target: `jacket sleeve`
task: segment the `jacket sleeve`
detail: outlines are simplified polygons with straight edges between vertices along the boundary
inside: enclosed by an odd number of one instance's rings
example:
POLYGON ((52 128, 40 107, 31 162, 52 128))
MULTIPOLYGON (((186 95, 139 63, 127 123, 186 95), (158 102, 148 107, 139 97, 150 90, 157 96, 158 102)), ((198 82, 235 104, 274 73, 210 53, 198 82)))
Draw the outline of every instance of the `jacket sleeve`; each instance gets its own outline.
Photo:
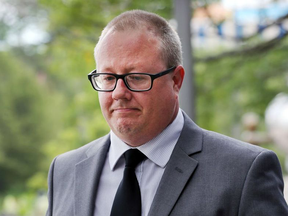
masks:
POLYGON ((268 151, 263 151, 258 155, 252 163, 246 178, 243 188, 239 210, 239 216, 253 216, 257 215, 266 216, 288 216, 288 207, 283 195, 283 188, 284 186, 281 168, 277 157, 274 152, 268 151))
POLYGON ((48 208, 46 214, 46 216, 52 216, 53 214, 52 215, 53 209, 53 180, 54 166, 56 158, 55 157, 50 166, 50 167, 48 175, 48 192, 47 196, 48 200, 48 208))

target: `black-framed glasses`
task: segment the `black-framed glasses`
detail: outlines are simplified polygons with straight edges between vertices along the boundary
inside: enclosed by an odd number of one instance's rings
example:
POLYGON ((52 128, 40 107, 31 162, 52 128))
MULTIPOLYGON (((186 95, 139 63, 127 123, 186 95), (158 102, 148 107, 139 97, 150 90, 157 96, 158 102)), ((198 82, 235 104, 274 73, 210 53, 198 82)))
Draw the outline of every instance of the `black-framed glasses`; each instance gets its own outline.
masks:
POLYGON ((171 72, 175 70, 176 66, 175 66, 163 71, 156 74, 142 73, 129 73, 121 75, 110 73, 97 73, 96 69, 91 72, 88 74, 88 78, 91 83, 93 87, 96 91, 105 92, 109 92, 114 91, 117 85, 117 83, 118 79, 122 79, 129 90, 135 92, 142 92, 151 90, 153 83, 154 80, 171 72))

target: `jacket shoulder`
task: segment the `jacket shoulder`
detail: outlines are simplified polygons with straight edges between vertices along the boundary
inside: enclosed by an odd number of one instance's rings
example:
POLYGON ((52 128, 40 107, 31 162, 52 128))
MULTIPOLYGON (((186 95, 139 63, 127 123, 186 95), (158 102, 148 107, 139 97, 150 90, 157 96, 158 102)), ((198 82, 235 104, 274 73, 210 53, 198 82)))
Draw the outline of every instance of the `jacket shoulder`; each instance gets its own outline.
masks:
POLYGON ((203 134, 203 145, 213 150, 220 149, 217 151, 224 151, 230 153, 236 152, 239 156, 242 152, 251 155, 257 155, 263 152, 267 152, 271 151, 262 147, 251 144, 231 137, 211 131, 206 130, 202 128, 203 134))
POLYGON ((94 154, 100 149, 110 144, 110 138, 109 134, 107 135, 92 141, 89 143, 82 146, 78 148, 64 153, 57 156, 54 160, 57 164, 60 164, 69 166, 74 165, 88 157, 94 154))

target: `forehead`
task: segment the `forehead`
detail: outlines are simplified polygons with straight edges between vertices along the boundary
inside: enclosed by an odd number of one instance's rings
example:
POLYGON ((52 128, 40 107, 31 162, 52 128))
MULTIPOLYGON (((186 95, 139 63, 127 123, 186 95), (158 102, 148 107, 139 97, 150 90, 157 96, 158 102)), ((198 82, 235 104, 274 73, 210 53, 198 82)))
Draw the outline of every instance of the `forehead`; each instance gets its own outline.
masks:
POLYGON ((160 50, 161 44, 158 38, 153 34, 145 32, 129 30, 130 31, 109 31, 99 42, 95 50, 95 56, 97 64, 97 67, 103 63, 107 64, 108 63, 112 65, 117 64, 136 64, 144 62, 151 64, 155 63, 155 61, 160 61, 160 50))
POLYGON ((135 31, 131 30, 127 30, 125 31, 110 31, 104 36, 100 42, 99 41, 98 48, 102 50, 100 51, 102 52, 108 49, 111 53, 111 49, 119 49, 123 48, 123 51, 128 50, 135 51, 139 51, 139 49, 142 49, 142 51, 146 51, 146 49, 149 49, 152 51, 156 49, 160 46, 160 42, 158 38, 150 32, 135 31))

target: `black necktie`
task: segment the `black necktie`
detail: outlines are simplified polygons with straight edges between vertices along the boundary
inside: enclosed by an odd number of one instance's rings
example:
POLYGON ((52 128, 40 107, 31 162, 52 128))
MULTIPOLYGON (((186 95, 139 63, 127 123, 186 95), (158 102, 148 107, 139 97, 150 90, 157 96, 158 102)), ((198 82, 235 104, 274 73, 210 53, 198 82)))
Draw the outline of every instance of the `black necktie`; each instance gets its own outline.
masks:
POLYGON ((140 162, 146 158, 146 156, 136 149, 130 149, 124 153, 125 161, 125 167, 124 171, 123 178, 119 186, 115 196, 110 216, 141 216, 141 195, 139 185, 135 173, 135 168, 140 162))

